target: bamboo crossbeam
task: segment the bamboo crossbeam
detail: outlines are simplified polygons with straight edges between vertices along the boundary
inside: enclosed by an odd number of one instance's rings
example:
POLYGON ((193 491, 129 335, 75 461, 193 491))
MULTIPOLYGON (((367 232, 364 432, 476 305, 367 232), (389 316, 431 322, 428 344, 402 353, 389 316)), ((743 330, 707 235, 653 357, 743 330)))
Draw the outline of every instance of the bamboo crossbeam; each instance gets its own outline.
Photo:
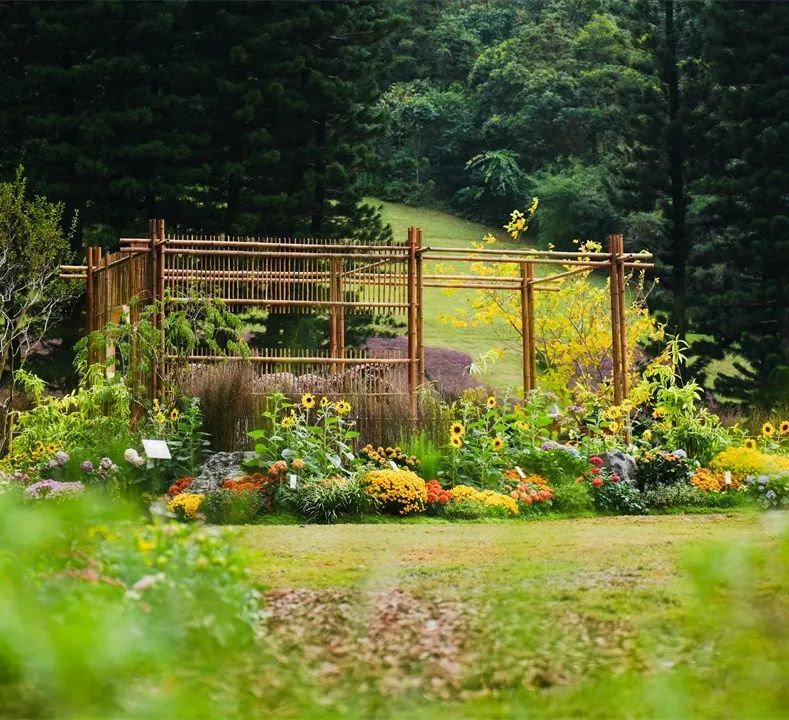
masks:
POLYGON ((394 260, 403 260, 407 258, 407 254, 391 255, 382 255, 374 253, 355 253, 351 256, 347 253, 322 253, 288 252, 252 251, 220 250, 213 250, 209 252, 193 249, 184 249, 165 247, 162 252, 167 255, 194 255, 204 257, 208 256, 241 257, 276 258, 280 259, 287 258, 316 258, 320 259, 336 257, 341 258, 353 257, 359 259, 394 260))
MULTIPOLYGON (((335 364, 360 365, 372 364, 377 365, 405 365, 412 361, 408 358, 365 358, 310 356, 267 356, 251 355, 245 358, 233 358, 235 360, 275 364, 324 364, 328 365, 335 364)), ((219 355, 190 355, 186 356, 168 355, 164 358, 169 361, 185 361, 189 362, 214 361, 228 361, 227 356, 219 355)))
POLYGON ((282 254, 289 254, 291 248, 316 250, 344 250, 353 251, 357 250, 372 251, 392 251, 402 250, 407 253, 408 248, 401 245, 379 245, 328 243, 317 244, 293 242, 230 240, 184 240, 167 238, 166 246, 173 248, 186 248, 205 247, 204 254, 211 254, 224 247, 257 248, 278 248, 282 254))
MULTIPOLYGON (((548 250, 526 249, 528 250, 509 249, 474 248, 438 247, 427 247, 422 249, 423 258, 426 254, 433 252, 444 253, 456 253, 460 252, 472 254, 487 255, 507 255, 532 259, 543 256, 550 257, 567 257, 573 259, 587 258, 592 259, 610 259, 612 253, 608 252, 553 251, 548 250)), ((639 256, 651 259, 651 255, 644 254, 639 256)))
MULTIPOLYGON (((610 261, 587 261, 568 259, 540 258, 533 258, 534 265, 546 265, 550 264, 561 265, 581 265, 592 268, 597 267, 607 267, 610 261)), ((493 257, 487 257, 483 260, 474 257, 459 255, 457 256, 446 256, 441 259, 448 261, 461 262, 484 262, 495 263, 516 264, 522 261, 525 256, 517 257, 505 257, 501 256, 493 257)), ((428 258, 433 262, 438 258, 428 258)))
MULTIPOLYGON (((335 306, 344 307, 375 308, 408 309, 408 304, 404 303, 353 301, 343 301, 335 302, 331 301, 311 300, 271 299, 243 298, 221 298, 226 305, 248 305, 271 306, 295 306, 302 307, 306 306, 329 307, 335 306)), ((167 299, 168 303, 178 304, 191 302, 192 298, 184 297, 173 297, 167 299)))
POLYGON ((537 285, 542 283, 556 280, 565 277, 574 275, 583 272, 589 272, 588 268, 580 267, 575 269, 551 275, 548 275, 541 278, 537 278, 530 281, 532 285, 537 285))

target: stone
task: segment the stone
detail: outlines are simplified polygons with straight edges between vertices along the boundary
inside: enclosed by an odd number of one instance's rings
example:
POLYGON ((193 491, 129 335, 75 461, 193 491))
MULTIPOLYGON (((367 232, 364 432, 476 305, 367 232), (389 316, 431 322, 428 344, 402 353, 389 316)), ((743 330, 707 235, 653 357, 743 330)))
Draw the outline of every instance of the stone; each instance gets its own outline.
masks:
POLYGON ((248 474, 248 470, 243 467, 243 461, 255 458, 255 453, 246 451, 238 451, 234 452, 218 452, 208 458, 201 468, 200 472, 189 487, 189 492, 200 493, 207 493, 220 488, 223 482, 228 479, 236 479, 248 474))
POLYGON ((610 473, 619 475, 622 481, 626 482, 635 487, 636 483, 637 464, 633 456, 618 450, 610 450, 605 453, 603 467, 611 472, 610 473))

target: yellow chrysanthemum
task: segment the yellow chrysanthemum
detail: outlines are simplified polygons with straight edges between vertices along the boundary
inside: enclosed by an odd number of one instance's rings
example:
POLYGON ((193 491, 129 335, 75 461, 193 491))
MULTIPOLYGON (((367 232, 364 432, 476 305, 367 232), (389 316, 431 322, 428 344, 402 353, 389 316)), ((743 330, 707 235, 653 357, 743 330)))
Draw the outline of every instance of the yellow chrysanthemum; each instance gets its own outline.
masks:
POLYGON ((756 449, 757 444, 755 440, 751 438, 749 438, 744 441, 744 447, 748 449, 756 449))
POLYGON ((780 433, 782 435, 789 434, 789 420, 782 420, 779 427, 780 433))
POLYGON ((465 428, 463 424, 459 422, 453 422, 450 426, 450 435, 455 436, 463 436, 465 433, 465 428))
POLYGON ((665 416, 666 412, 665 408, 659 406, 654 409, 652 414, 653 418, 660 418, 665 416))
POLYGON ((765 422, 762 427, 762 435, 765 437, 772 437, 775 433, 775 427, 769 422, 765 422))
POLYGON ((310 393, 304 393, 301 397, 300 401, 302 406, 306 409, 311 409, 315 407, 316 403, 316 398, 314 394, 310 393))
POLYGON ((159 399, 155 398, 154 397, 152 405, 153 411, 154 413, 158 413, 160 409, 159 399))
POLYGON ((505 441, 500 436, 496 436, 491 442, 491 446, 493 450, 498 452, 504 447, 505 441))
POLYGON ((452 446, 456 448, 462 447, 463 443, 461 436, 457 435, 451 435, 449 441, 452 446))
POLYGON ((487 407, 492 409, 492 408, 496 407, 497 401, 496 397, 494 396, 489 396, 487 399, 486 403, 487 407))

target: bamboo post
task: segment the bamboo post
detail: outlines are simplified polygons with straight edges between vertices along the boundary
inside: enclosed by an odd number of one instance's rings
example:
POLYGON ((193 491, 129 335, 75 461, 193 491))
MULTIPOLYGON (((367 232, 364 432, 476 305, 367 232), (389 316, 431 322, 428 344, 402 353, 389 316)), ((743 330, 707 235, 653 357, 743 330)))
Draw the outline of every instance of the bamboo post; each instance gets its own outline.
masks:
POLYGON ((417 350, 418 361, 417 376, 419 386, 425 385, 425 359, 424 336, 424 277, 422 255, 422 228, 416 228, 416 244, 417 248, 416 261, 416 300, 417 306, 416 310, 417 350))
MULTIPOLYGON (((337 351, 339 359, 345 357, 345 306, 340 304, 337 309, 337 351)), ((337 287, 337 298, 341 303, 345 301, 344 292, 343 274, 345 262, 343 258, 337 258, 337 265, 336 283, 337 287)))
POLYGON ((165 355, 165 256, 164 252, 165 234, 165 222, 163 218, 156 221, 156 239, 157 275, 156 279, 157 287, 157 294, 159 301, 160 358, 157 369, 163 393, 168 389, 164 385, 166 376, 165 355))
MULTIPOLYGON (((156 245, 157 233, 156 221, 149 218, 149 246, 150 250, 149 263, 149 289, 150 301, 155 304, 158 300, 158 258, 156 245)), ((150 387, 151 399, 157 398, 159 389, 157 379, 158 368, 155 366, 148 369, 150 376, 150 387)))
POLYGON ((417 323, 416 280, 417 236, 417 229, 411 225, 408 230, 407 292, 408 344, 408 355, 409 359, 408 372, 408 380, 411 418, 414 425, 416 425, 418 410, 417 392, 418 384, 417 323))
MULTIPOLYGON (((331 303, 330 307, 329 330, 329 356, 332 358, 337 358, 339 353, 338 332, 339 323, 337 302, 339 301, 337 294, 337 279, 338 273, 337 258, 330 258, 329 265, 329 298, 331 303)), ((331 363, 330 370, 332 374, 336 373, 338 369, 338 363, 331 363)))
POLYGON ((620 287, 618 273, 618 247, 617 236, 611 235, 609 238, 610 260, 609 283, 611 310, 612 354, 612 381, 614 396, 614 402, 617 406, 622 402, 621 365, 620 355, 621 351, 621 332, 619 291, 620 287))
POLYGON ((95 310, 94 287, 94 249, 91 245, 86 248, 87 278, 87 295, 86 318, 86 328, 88 336, 88 346, 87 350, 88 366, 94 363, 94 353, 90 336, 94 329, 94 314, 95 310))
POLYGON ((536 386, 536 356, 534 344, 534 289, 533 285, 534 275, 534 267, 532 262, 520 262, 521 284, 520 288, 521 296, 521 320, 523 381, 524 397, 536 386))
POLYGON ((619 305, 620 339, 621 389, 623 400, 627 398, 628 392, 628 357, 627 334, 626 301, 627 303, 626 290, 626 282, 624 262, 621 258, 624 254, 624 239, 622 234, 617 235, 617 247, 620 257, 617 263, 617 267, 619 283, 618 293, 619 305))

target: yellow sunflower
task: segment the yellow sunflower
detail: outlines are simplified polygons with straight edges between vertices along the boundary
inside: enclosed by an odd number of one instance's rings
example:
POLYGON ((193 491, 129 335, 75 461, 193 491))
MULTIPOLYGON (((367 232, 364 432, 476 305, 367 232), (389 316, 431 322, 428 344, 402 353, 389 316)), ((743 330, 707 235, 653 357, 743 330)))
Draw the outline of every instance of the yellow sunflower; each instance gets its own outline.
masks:
POLYGON ((175 408, 174 407, 170 414, 170 420, 174 422, 178 420, 180 416, 179 411, 175 408))
POLYGON ((457 435, 451 435, 449 441, 452 446, 456 448, 462 447, 463 443, 461 436, 457 435))
POLYGON ((528 431, 530 428, 530 424, 524 421, 517 421, 515 424, 516 428, 524 432, 528 431))
POLYGON ((491 446, 493 450, 497 452, 503 449, 505 442, 500 436, 496 436, 491 442, 491 446))
POLYGON ((756 449, 757 444, 755 440, 751 438, 749 438, 744 441, 744 447, 748 449, 756 449))
POLYGON ((489 396, 486 401, 486 404, 489 409, 495 408, 497 404, 497 400, 495 396, 489 396))
POLYGON ((457 421, 450 424, 450 434, 453 436, 463 436, 465 433, 465 428, 463 424, 457 421))
POLYGON ((338 415, 345 415, 351 412, 352 407, 350 403, 344 400, 340 400, 335 405, 335 409, 338 415))
POLYGON ((300 402, 302 406, 306 409, 311 409, 315 407, 316 403, 316 398, 314 394, 310 393, 306 393, 301 396, 300 402))
POLYGON ((789 434, 789 420, 782 420, 779 427, 780 433, 782 435, 784 435, 789 434))
POLYGON ((55 453, 57 450, 57 445, 51 443, 47 445, 46 449, 48 453, 55 453))
POLYGON ((762 435, 767 438, 772 437, 775 433, 775 427, 769 422, 765 422, 762 427, 762 435))
POLYGON ((327 396, 323 396, 320 401, 320 406, 321 408, 325 408, 329 406, 330 402, 328 397, 327 396))
POLYGON ((295 415, 291 413, 291 414, 286 416, 282 419, 280 423, 281 427, 286 428, 293 427, 296 423, 296 419, 295 415))

